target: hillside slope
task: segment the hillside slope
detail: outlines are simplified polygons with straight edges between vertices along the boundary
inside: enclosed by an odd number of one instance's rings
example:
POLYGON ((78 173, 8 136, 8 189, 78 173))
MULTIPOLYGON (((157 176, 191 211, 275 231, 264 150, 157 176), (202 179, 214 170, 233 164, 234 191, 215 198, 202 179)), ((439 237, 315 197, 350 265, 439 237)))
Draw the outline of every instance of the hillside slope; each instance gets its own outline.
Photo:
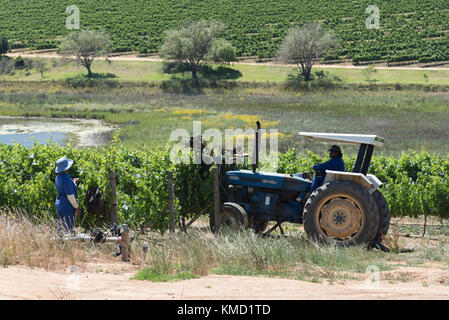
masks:
MULTIPOLYGON (((449 2, 445 0, 378 0, 374 2, 380 9, 380 29, 367 30, 366 25, 368 15, 365 10, 374 1, 366 0, 230 0, 77 0, 76 5, 80 8, 81 28, 104 28, 113 38, 116 51, 139 51, 143 53, 157 51, 163 38, 163 31, 177 26, 186 20, 215 19, 222 21, 228 26, 225 36, 236 46, 240 56, 250 56, 269 57, 273 56, 290 26, 314 20, 321 21, 326 28, 335 30, 340 40, 341 47, 328 55, 327 59, 343 59, 366 60, 389 59, 393 61, 422 59, 423 60, 449 60, 449 2)), ((67 17, 66 8, 74 2, 70 0, 2 0, 0 4, 0 33, 4 33, 10 40, 13 48, 23 47, 44 48, 56 47, 61 36, 71 32, 65 27, 67 17)))

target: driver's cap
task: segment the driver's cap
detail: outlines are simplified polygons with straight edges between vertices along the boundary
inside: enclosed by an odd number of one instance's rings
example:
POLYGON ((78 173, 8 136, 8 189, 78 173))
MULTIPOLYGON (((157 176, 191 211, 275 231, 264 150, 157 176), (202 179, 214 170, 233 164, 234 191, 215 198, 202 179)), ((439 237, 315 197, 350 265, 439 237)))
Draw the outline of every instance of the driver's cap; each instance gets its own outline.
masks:
POLYGON ((338 152, 341 153, 341 148, 339 146, 335 145, 333 145, 328 151, 334 152, 338 152))

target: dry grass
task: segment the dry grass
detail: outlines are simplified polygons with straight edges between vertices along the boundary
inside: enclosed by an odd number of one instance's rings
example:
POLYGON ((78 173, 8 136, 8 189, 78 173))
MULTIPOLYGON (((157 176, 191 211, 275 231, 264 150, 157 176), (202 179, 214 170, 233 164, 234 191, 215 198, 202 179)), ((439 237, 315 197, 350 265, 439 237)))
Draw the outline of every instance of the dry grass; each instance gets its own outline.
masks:
POLYGON ((393 253, 398 254, 399 252, 400 247, 399 243, 400 235, 398 228, 398 219, 397 219, 390 225, 391 231, 389 234, 385 235, 382 236, 382 240, 386 245, 393 253))
POLYGON ((95 261, 112 261, 111 253, 113 249, 110 245, 104 245, 98 246, 88 242, 77 242, 73 241, 65 242, 57 240, 56 227, 56 221, 43 223, 34 223, 25 216, 21 215, 16 212, 2 210, 0 213, 0 266, 17 265, 24 265, 34 267, 40 267, 50 270, 64 270, 69 266, 76 266, 83 267, 84 263, 95 261))
POLYGON ((63 287, 57 286, 56 285, 53 289, 49 289, 53 296, 58 300, 73 300, 72 293, 67 289, 63 287))
MULTIPOLYGON (((161 234, 151 233, 139 236, 135 241, 131 242, 131 263, 146 270, 153 277, 164 279, 203 276, 212 273, 240 275, 256 275, 280 277, 320 282, 323 278, 331 281, 336 279, 359 278, 366 272, 367 268, 374 265, 382 271, 391 269, 400 264, 433 261, 447 267, 448 260, 446 242, 431 247, 425 246, 412 253, 385 253, 377 251, 369 251, 364 247, 341 247, 334 245, 321 245, 307 239, 302 231, 292 228, 286 229, 287 237, 271 236, 263 238, 249 231, 235 232, 224 232, 218 235, 212 235, 207 229, 193 228, 186 233, 182 232, 161 234), (144 252, 141 245, 147 241, 148 252, 144 252)), ((56 236, 56 222, 31 221, 26 216, 0 211, 0 266, 21 265, 61 271, 70 266, 78 266, 82 271, 90 263, 101 263, 118 262, 121 258, 114 258, 111 253, 116 251, 116 244, 112 243, 95 244, 91 242, 65 241, 58 240, 56 236)), ((388 236, 390 248, 399 248, 397 227, 393 224, 388 236)), ((61 297, 65 296, 63 292, 55 288, 55 295, 61 297)))
MULTIPOLYGON (((204 276, 211 272, 231 274, 279 276, 313 281, 321 278, 334 279, 352 273, 363 273, 368 265, 375 264, 382 269, 388 269, 383 253, 367 251, 364 247, 341 248, 336 246, 327 246, 319 245, 308 240, 301 234, 293 235, 289 237, 271 237, 263 238, 249 231, 237 232, 225 232, 219 235, 214 235, 209 232, 198 229, 192 229, 187 233, 181 232, 174 234, 152 234, 143 236, 132 242, 131 264, 146 268, 156 274, 168 275, 187 274, 194 276, 204 276), (148 243, 148 251, 144 252, 142 248, 143 241, 148 243)), ((33 222, 24 215, 3 212, 0 216, 0 266, 21 265, 44 268, 48 270, 64 270, 69 266, 77 266, 83 270, 86 263, 120 261, 119 258, 113 258, 112 254, 116 249, 116 245, 112 243, 95 244, 91 242, 67 241, 58 240, 56 233, 56 222, 33 222)))

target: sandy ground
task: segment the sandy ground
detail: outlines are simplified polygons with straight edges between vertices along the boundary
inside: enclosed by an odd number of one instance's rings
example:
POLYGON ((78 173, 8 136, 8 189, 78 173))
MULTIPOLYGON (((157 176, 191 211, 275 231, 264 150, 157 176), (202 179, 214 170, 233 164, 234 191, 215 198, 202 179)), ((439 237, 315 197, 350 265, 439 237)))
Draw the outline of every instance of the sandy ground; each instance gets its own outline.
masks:
MULTIPOLYGON (((24 58, 60 58, 62 57, 55 52, 46 50, 47 51, 14 51, 7 54, 7 56, 14 58, 20 55, 24 58)), ((115 61, 164 61, 157 56, 139 56, 131 53, 129 54, 123 54, 110 56, 108 60, 115 61)), ((445 70, 449 70, 449 67, 422 67, 416 64, 408 66, 388 66, 384 63, 376 64, 375 69, 381 70, 386 69, 411 70, 428 70, 432 71, 445 70)), ((254 65, 266 65, 282 67, 297 67, 293 64, 284 64, 277 61, 257 62, 253 59, 248 59, 233 63, 231 64, 254 65)), ((326 68, 363 69, 367 67, 366 65, 355 66, 350 63, 340 63, 338 64, 315 64, 315 67, 326 68)), ((100 60, 104 60, 104 58, 97 58, 100 60)))
POLYGON ((179 299, 205 299, 209 300, 220 299, 226 300, 237 299, 257 300, 262 299, 369 299, 449 299, 449 271, 435 268, 402 267, 394 271, 381 272, 377 282, 369 282, 364 274, 360 275, 360 281, 355 280, 315 283, 296 280, 261 277, 210 275, 195 279, 165 283, 155 283, 148 281, 130 280, 137 270, 136 266, 131 266, 124 263, 114 263, 105 265, 91 265, 84 271, 76 273, 53 272, 34 268, 15 266, 0 269, 0 299, 99 299, 103 300, 114 299, 160 299, 164 300, 179 299))

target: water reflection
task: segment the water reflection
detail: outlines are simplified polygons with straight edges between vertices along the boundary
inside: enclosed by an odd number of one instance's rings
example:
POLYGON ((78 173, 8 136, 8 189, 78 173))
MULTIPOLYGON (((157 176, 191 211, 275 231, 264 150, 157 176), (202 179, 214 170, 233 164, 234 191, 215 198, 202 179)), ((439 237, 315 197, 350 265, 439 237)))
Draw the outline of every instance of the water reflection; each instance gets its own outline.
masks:
POLYGON ((62 132, 55 131, 53 132, 44 132, 26 133, 4 134, 0 134, 0 143, 5 144, 11 145, 17 143, 24 145, 26 147, 31 147, 36 139, 40 144, 47 145, 52 141, 53 142, 60 145, 65 145, 67 138, 67 134, 62 132))
POLYGON ((109 143, 112 137, 112 133, 116 128, 105 124, 98 120, 64 119, 31 118, 9 117, 0 117, 0 143, 7 144, 19 143, 27 147, 32 146, 35 140, 41 144, 46 145, 52 142, 64 146, 70 141, 75 146, 81 147, 86 146, 92 147, 99 146, 109 143))

